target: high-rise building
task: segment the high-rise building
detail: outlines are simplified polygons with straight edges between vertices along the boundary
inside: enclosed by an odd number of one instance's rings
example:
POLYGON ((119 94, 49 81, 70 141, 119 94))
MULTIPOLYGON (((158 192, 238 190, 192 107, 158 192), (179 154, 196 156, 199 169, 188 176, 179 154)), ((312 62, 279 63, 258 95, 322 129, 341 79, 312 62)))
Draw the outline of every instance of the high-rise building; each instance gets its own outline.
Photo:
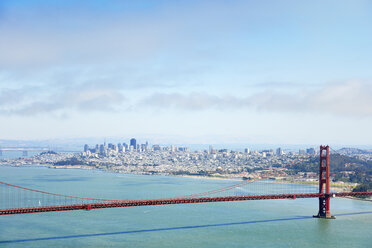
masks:
POLYGON ((129 149, 129 148, 128 144, 124 143, 123 144, 123 151, 128 151, 129 149))
POLYGON ((86 152, 90 149, 89 148, 88 144, 85 144, 84 147, 84 152, 86 152))
POLYGON ((130 146, 133 146, 134 149, 138 148, 137 147, 136 143, 136 139, 135 138, 131 138, 133 139, 130 139, 130 146))
POLYGON ((244 152, 248 154, 250 153, 250 149, 249 148, 245 148, 244 152))
POLYGON ((105 147, 105 145, 100 145, 100 150, 99 151, 101 155, 102 155, 106 154, 105 150, 106 152, 105 147))
POLYGON ((280 147, 276 149, 276 155, 279 156, 283 155, 283 152, 281 148, 280 147))
POLYGON ((147 147, 146 144, 141 144, 141 146, 140 147, 142 152, 147 151, 147 147))
POLYGON ((123 145, 120 143, 119 142, 117 146, 118 148, 118 152, 123 152, 123 145))
POLYGON ((108 148, 108 147, 105 139, 103 146, 103 151, 104 149, 103 154, 106 155, 107 154, 108 148))

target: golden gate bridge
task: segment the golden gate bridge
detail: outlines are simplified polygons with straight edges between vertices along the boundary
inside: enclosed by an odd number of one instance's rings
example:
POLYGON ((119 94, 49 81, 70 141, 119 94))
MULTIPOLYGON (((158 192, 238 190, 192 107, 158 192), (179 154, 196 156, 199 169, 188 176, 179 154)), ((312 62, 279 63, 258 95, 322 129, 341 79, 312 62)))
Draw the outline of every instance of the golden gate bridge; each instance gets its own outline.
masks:
POLYGON ((281 184, 264 179, 260 180, 246 180, 236 184, 217 189, 199 193, 177 197, 154 199, 124 200, 93 198, 73 196, 48 192, 24 187, 0 181, 0 215, 8 215, 32 213, 84 210, 129 207, 182 204, 188 204, 218 202, 247 201, 254 200, 266 200, 308 198, 319 198, 318 212, 314 217, 331 219, 329 218, 335 218, 331 215, 330 208, 330 199, 333 197, 350 197, 372 196, 372 192, 337 192, 331 191, 330 187, 329 146, 320 146, 319 177, 319 187, 304 185, 301 187, 287 182, 281 184), (281 190, 275 190, 276 187, 281 190), (230 193, 235 190, 234 194, 230 193))

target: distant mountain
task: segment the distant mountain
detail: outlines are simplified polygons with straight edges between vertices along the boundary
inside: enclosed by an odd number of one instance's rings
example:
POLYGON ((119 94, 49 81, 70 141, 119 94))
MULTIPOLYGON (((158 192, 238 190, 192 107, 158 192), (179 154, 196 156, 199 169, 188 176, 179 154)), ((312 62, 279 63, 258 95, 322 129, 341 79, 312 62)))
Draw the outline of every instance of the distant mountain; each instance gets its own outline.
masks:
POLYGON ((355 148, 343 148, 338 150, 338 152, 341 154, 349 155, 366 154, 372 154, 372 151, 370 150, 366 150, 355 148))
POLYGON ((58 151, 81 151, 84 143, 80 143, 76 142, 73 140, 2 140, 1 138, 0 143, 0 149, 9 148, 23 148, 46 149, 58 151))

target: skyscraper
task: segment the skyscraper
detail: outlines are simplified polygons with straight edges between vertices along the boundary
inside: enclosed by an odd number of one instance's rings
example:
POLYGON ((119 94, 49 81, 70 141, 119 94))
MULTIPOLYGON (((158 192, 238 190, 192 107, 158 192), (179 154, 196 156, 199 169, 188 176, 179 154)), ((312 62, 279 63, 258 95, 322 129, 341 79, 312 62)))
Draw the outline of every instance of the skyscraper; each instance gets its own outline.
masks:
POLYGON ((129 150, 129 148, 128 144, 124 143, 123 144, 124 150, 127 151, 129 150))
POLYGON ((133 137, 130 141, 130 146, 133 146, 134 149, 138 148, 137 147, 136 143, 136 139, 134 138, 133 137))
POLYGON ((100 153, 101 155, 105 155, 106 154, 105 149, 105 145, 102 145, 101 143, 100 148, 100 153))
POLYGON ((276 155, 279 156, 283 155, 283 152, 281 148, 277 148, 276 151, 276 155))
POLYGON ((120 143, 119 142, 117 146, 118 148, 118 152, 123 152, 123 148, 124 148, 122 144, 120 143))

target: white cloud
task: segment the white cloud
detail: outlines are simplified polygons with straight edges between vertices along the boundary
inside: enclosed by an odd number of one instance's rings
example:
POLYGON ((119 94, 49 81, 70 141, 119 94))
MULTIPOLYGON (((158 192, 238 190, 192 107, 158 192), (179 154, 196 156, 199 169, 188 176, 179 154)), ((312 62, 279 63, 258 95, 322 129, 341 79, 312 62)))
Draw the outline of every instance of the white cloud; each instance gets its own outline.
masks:
POLYGON ((125 100, 125 97, 119 92, 109 89, 89 89, 73 88, 55 93, 49 93, 43 92, 40 88, 40 92, 35 91, 30 93, 28 89, 6 90, 0 91, 0 113, 10 115, 31 116, 48 113, 55 113, 61 110, 63 114, 71 110, 85 112, 115 111, 120 107, 125 100))
POLYGON ((322 113, 345 116, 372 117, 372 85, 370 82, 356 81, 346 81, 348 82, 326 84, 316 89, 299 89, 292 93, 285 93, 268 89, 259 93, 245 97, 227 96, 218 96, 205 93, 198 93, 196 92, 187 94, 175 93, 156 93, 145 98, 139 104, 151 107, 181 109, 188 110, 227 109, 253 108, 259 111, 282 112, 309 113, 322 113))
POLYGON ((202 92, 180 93, 176 92, 172 93, 158 92, 142 97, 136 90, 128 100, 120 88, 105 83, 73 85, 64 84, 55 90, 36 88, 4 89, 0 90, 0 111, 4 114, 29 115, 72 110, 83 112, 115 111, 124 112, 132 108, 139 111, 144 107, 151 109, 187 111, 205 111, 213 109, 223 112, 242 109, 255 110, 259 112, 287 113, 322 113, 339 116, 360 117, 372 117, 372 86, 370 82, 356 80, 337 83, 331 83, 315 88, 297 88, 291 91, 272 90, 268 89, 259 91, 253 94, 242 97, 234 95, 219 95, 202 92))
POLYGON ((203 93, 194 92, 189 94, 171 93, 156 93, 144 99, 140 103, 140 105, 145 105, 153 107, 168 108, 182 109, 191 110, 203 110, 212 108, 223 109, 237 107, 245 107, 248 102, 244 99, 240 99, 235 97, 229 96, 222 97, 203 93))

